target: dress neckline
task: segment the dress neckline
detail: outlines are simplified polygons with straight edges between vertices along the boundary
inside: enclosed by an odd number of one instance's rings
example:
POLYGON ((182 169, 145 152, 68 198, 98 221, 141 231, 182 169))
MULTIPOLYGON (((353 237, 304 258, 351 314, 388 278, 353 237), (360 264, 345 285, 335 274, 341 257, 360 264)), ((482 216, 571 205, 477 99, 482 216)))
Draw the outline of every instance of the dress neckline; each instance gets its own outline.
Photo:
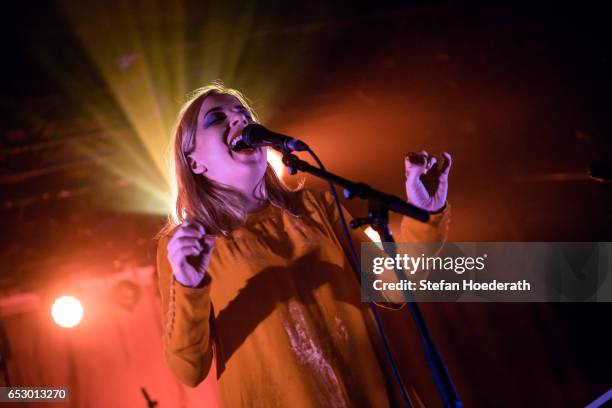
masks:
POLYGON ((258 210, 254 212, 248 214, 246 221, 247 224, 250 224, 269 218, 275 214, 277 208, 272 205, 268 202, 265 206, 258 210))

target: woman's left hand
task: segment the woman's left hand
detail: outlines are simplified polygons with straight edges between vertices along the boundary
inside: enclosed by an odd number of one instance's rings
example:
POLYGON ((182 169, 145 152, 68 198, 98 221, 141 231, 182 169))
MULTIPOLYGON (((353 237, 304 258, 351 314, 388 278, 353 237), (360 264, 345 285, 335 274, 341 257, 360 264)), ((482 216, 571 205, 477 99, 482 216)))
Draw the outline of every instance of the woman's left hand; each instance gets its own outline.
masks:
POLYGON ((425 150, 418 152, 410 152, 405 160, 407 201, 417 207, 430 212, 438 212, 445 206, 448 188, 448 177, 452 161, 450 154, 446 152, 442 153, 442 163, 438 163, 438 159, 433 155, 430 156, 425 150))

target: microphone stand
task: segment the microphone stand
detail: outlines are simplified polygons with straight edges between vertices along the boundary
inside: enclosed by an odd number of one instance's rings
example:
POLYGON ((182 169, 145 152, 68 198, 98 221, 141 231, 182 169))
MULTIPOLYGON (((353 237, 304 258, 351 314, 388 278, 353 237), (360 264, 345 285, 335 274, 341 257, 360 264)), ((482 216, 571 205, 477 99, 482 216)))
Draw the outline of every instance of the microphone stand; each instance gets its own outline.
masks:
POLYGON ((419 208, 408 203, 396 196, 387 194, 374 189, 363 183, 356 183, 322 169, 313 166, 290 153, 285 153, 282 160, 284 164, 288 167, 289 174, 293 175, 300 171, 308 173, 327 180, 333 183, 344 187, 344 194, 346 198, 350 199, 356 196, 361 198, 370 200, 374 203, 381 205, 388 209, 423 222, 429 221, 429 213, 419 208))
MULTIPOLYGON (((352 229, 365 225, 371 225, 379 234, 383 243, 395 243, 392 233, 388 225, 390 210, 423 222, 429 221, 429 213, 426 211, 407 203, 398 197, 381 192, 363 183, 356 183, 327 171, 322 168, 315 167, 304 161, 288 151, 284 151, 282 162, 287 166, 289 174, 294 175, 299 171, 311 174, 343 187, 343 193, 346 199, 357 197, 368 200, 368 216, 354 219, 349 223, 352 229)), ((437 387, 439 395, 445 407, 459 408, 463 406, 446 366, 431 337, 419 307, 412 294, 409 291, 407 304, 424 346, 426 358, 437 387)), ((383 245, 385 252, 394 257, 395 248, 383 245)), ((398 368, 391 361, 394 371, 398 368)), ((386 337, 381 333, 384 342, 386 337)), ((405 390, 401 390, 404 396, 405 390)))

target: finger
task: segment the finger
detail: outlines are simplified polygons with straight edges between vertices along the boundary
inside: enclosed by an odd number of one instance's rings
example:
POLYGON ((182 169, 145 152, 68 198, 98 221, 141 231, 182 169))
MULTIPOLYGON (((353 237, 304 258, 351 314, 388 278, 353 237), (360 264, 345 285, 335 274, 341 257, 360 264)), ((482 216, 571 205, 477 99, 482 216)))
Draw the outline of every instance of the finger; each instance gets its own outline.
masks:
POLYGON ((178 264, 184 259, 189 256, 198 256, 202 253, 197 248, 193 247, 183 247, 185 248, 180 248, 168 253, 167 258, 171 264, 178 264))
POLYGON ((181 246, 198 246, 202 247, 201 238, 191 237, 181 237, 176 240, 176 245, 180 247, 181 246))
POLYGON ((422 149, 419 153, 419 154, 424 160, 426 169, 429 161, 429 155, 427 151, 423 150, 422 149))
POLYGON ((209 235, 205 235, 203 239, 204 241, 205 246, 209 247, 204 249, 208 252, 214 247, 216 241, 216 237, 209 235))
POLYGON ((441 173, 447 176, 449 172, 452 164, 452 158, 450 154, 446 152, 443 152, 442 154, 444 158, 444 161, 442 165, 441 173))
POLYGON ((406 178, 417 178, 424 174, 426 170, 426 168, 425 164, 415 164, 411 162, 412 158, 406 158, 405 163, 405 174, 406 178))
POLYGON ((206 230, 204 226, 201 222, 197 221, 194 222, 194 223, 198 230, 204 235, 206 234, 206 230))
POLYGON ((174 245, 169 245, 168 250, 169 253, 179 251, 183 248, 189 247, 193 247, 196 248, 201 251, 204 249, 204 244, 201 242, 197 240, 187 240, 185 241, 177 241, 172 244, 174 245))
POLYGON ((191 247, 183 247, 181 253, 184 256, 198 256, 201 254, 201 250, 197 249, 199 248, 191 247))
POLYGON ((168 245, 174 245, 182 239, 185 238, 197 240, 201 239, 202 237, 201 232, 190 229, 179 229, 181 230, 177 230, 175 234, 171 237, 168 243, 168 245))
POLYGON ((201 237, 204 235, 205 231, 203 226, 198 226, 198 224, 194 224, 182 223, 178 228, 174 235, 179 236, 188 236, 201 237))
POLYGON ((427 165, 428 157, 428 152, 424 150, 422 150, 418 152, 417 155, 420 156, 422 160, 424 165, 426 166, 427 165))
POLYGON ((414 152, 409 152, 405 159, 405 164, 407 169, 410 167, 425 167, 427 163, 427 156, 414 152))
POLYGON ((194 256, 198 256, 202 253, 202 249, 198 247, 194 246, 184 246, 182 247, 178 247, 174 249, 168 253, 168 259, 172 260, 175 259, 180 259, 190 255, 194 256))
POLYGON ((192 246, 198 248, 203 251, 204 247, 198 238, 190 237, 182 237, 175 239, 169 243, 168 248, 168 252, 173 252, 180 249, 184 247, 190 247, 192 246))
POLYGON ((174 234, 168 243, 167 247, 169 251, 175 248, 178 248, 182 246, 189 245, 195 245, 201 242, 202 238, 198 235, 192 236, 194 235, 174 234))
POLYGON ((193 229, 199 231, 203 236, 206 232, 205 227, 203 226, 201 222, 200 222, 196 220, 192 219, 190 220, 185 220, 181 225, 190 229, 193 229))
POLYGON ((427 172, 434 167, 437 162, 437 159, 434 155, 430 156, 426 167, 426 172, 427 172))

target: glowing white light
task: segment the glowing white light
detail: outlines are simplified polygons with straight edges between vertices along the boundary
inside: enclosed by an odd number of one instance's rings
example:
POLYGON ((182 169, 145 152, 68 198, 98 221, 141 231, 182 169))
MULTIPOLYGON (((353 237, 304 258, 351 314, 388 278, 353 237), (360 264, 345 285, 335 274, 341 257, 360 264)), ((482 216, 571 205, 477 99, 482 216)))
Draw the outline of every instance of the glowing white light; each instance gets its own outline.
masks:
POLYGON ((282 154, 277 151, 272 149, 268 149, 267 158, 268 162, 272 167, 279 178, 282 179, 284 178, 286 172, 285 169, 286 168, 282 161, 282 154))
POLYGON ((373 242, 381 242, 381 240, 379 234, 371 227, 367 227, 364 231, 373 242))
POLYGON ((371 227, 367 227, 364 231, 369 238, 376 244, 378 248, 382 250, 383 248, 379 234, 371 227))
POLYGON ((76 326, 81 320, 83 316, 83 308, 79 300, 71 296, 61 296, 55 300, 52 306, 51 311, 52 316, 55 323, 62 327, 69 328, 76 326))

